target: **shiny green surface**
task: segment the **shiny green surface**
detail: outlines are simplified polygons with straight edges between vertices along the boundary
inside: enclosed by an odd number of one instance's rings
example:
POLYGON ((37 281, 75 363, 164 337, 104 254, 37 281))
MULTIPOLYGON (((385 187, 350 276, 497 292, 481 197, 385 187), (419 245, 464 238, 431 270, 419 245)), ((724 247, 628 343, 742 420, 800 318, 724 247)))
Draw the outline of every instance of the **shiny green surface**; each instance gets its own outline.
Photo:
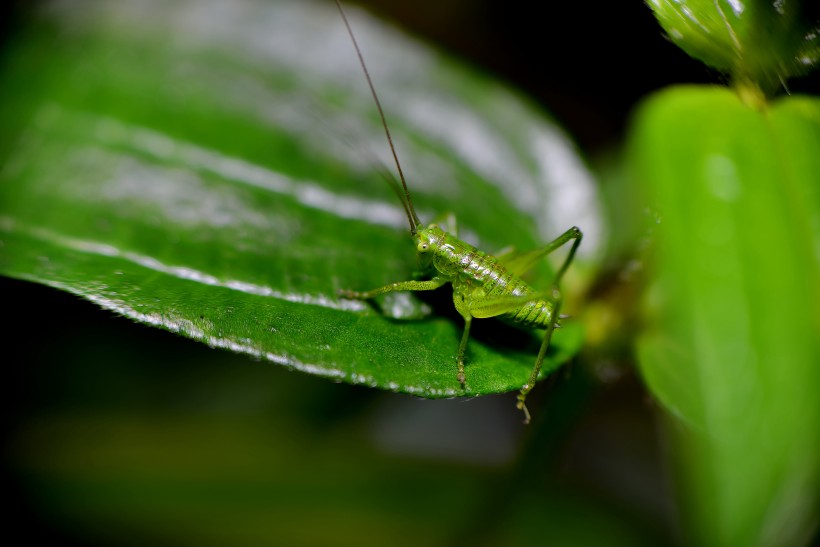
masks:
MULTIPOLYGON (((447 288, 426 301, 407 295, 389 295, 372 305, 337 298, 337 289, 365 289, 412 277, 416 259, 401 206, 378 172, 385 145, 372 100, 337 12, 324 4, 243 2, 221 12, 193 2, 175 2, 159 17, 147 3, 131 2, 113 5, 91 3, 76 11, 63 4, 47 10, 44 21, 18 36, 7 53, 0 78, 3 171, 0 175, 0 273, 64 289, 137 321, 163 328, 214 346, 325 377, 429 397, 482 394, 512 390, 524 384, 537 354, 538 337, 491 325, 477 331, 469 346, 466 390, 458 387, 455 358, 463 324, 453 311, 447 288)), ((490 251, 509 246, 531 248, 569 228, 547 226, 543 204, 553 200, 542 161, 552 152, 578 161, 566 139, 549 123, 498 85, 464 70, 367 19, 353 19, 383 98, 420 216, 427 222, 447 210, 457 213, 465 239, 490 251)), ((582 340, 579 326, 571 321, 556 336, 543 373, 554 370, 577 350, 582 340)), ((549 276, 542 271, 534 286, 549 286, 549 276)))
POLYGON ((714 88, 679 87, 661 93, 645 104, 638 116, 632 145, 638 180, 655 214, 654 280, 646 296, 647 330, 638 341, 642 371, 651 391, 673 415, 668 422, 675 440, 673 455, 679 467, 687 533, 705 545, 800 544, 810 532, 817 505, 820 434, 820 367, 820 190, 820 100, 794 96, 775 102, 763 112, 748 107, 731 91, 714 88))

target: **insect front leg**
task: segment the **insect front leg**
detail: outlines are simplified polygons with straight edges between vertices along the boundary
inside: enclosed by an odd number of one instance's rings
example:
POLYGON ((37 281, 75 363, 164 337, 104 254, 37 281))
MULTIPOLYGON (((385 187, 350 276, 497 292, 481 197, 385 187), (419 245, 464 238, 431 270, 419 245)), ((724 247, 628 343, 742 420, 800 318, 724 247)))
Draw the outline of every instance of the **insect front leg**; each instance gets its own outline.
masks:
POLYGON ((432 278, 434 279, 423 281, 406 281, 393 283, 367 291, 338 290, 338 294, 343 297, 347 298, 364 300, 371 299, 379 295, 395 291, 419 291, 434 290, 444 285, 447 281, 437 277, 432 278))

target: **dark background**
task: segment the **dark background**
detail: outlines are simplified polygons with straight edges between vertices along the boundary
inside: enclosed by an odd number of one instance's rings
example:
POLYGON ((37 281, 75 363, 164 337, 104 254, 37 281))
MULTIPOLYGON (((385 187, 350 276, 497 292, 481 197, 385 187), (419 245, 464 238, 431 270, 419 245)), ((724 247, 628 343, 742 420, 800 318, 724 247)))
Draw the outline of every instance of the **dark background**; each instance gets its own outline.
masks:
MULTIPOLYGON (((536 4, 519 0, 418 0, 411 2, 391 0, 363 0, 349 3, 357 5, 486 72, 494 74, 526 93, 557 118, 590 157, 621 142, 632 109, 646 95, 670 85, 693 83, 727 83, 726 77, 691 58, 665 38, 650 9, 640 0, 623 1, 591 0, 583 2, 547 2, 536 4)), ((0 5, 0 48, 24 24, 28 16, 41 1, 11 0, 0 5)), ((820 89, 820 77, 816 73, 787 82, 790 93, 817 93, 820 89)), ((803 7, 807 18, 820 20, 820 6, 806 0, 803 7)))
MULTIPOLYGON (((631 111, 642 98, 669 85, 693 83, 727 83, 727 78, 690 57, 666 38, 649 8, 642 1, 533 2, 488 0, 422 0, 414 2, 399 2, 387 0, 369 0, 355 3, 386 19, 520 88, 551 112, 590 157, 621 142, 631 111)), ((790 93, 818 93, 820 81, 816 74, 788 82, 790 93)), ((817 20, 820 7, 804 1, 806 16, 817 20)))

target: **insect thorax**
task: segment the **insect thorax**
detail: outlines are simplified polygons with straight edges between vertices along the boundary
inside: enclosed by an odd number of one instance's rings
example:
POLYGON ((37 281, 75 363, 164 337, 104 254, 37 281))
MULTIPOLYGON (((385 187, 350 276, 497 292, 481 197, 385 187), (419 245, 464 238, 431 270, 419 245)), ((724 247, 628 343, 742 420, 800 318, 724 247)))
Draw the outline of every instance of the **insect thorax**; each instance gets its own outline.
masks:
POLYGON ((473 246, 444 231, 436 225, 431 225, 427 228, 420 230, 417 235, 420 258, 432 264, 437 273, 456 284, 462 281, 477 287, 483 287, 488 291, 500 292, 515 291, 507 294, 526 294, 533 291, 524 282, 507 271, 498 259, 479 250, 473 246))
POLYGON ((480 253, 477 249, 443 230, 434 223, 426 228, 420 229, 416 235, 418 252, 420 256, 420 260, 431 264, 438 274, 451 279, 457 277, 459 273, 464 272, 464 266, 468 264, 471 257, 480 253))

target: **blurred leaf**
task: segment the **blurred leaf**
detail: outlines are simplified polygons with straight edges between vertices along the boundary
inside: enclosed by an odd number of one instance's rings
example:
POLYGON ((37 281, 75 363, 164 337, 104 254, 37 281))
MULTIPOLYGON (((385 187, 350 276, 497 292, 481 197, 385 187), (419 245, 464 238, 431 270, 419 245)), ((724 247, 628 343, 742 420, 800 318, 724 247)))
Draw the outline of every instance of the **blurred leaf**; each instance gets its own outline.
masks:
POLYGON ((820 100, 793 96, 762 112, 747 107, 730 91, 713 88, 681 87, 658 94, 639 112, 632 143, 640 185, 658 213, 655 265, 656 280, 647 295, 648 329, 639 344, 642 372, 651 390, 678 419, 671 424, 677 434, 676 455, 684 470, 681 485, 687 498, 691 532, 705 545, 799 544, 816 518, 820 437, 820 367, 820 191, 817 186, 820 169, 820 100))
MULTIPOLYGON (((588 407, 588 385, 581 369, 549 393, 533 427, 523 429, 509 394, 472 399, 431 401, 331 383, 315 376, 289 373, 150 328, 137 328, 107 313, 83 313, 90 305, 57 293, 49 316, 80 318, 70 322, 49 321, 36 329, 41 342, 26 350, 27 366, 14 368, 9 384, 24 410, 4 440, 4 458, 12 486, 5 494, 15 501, 8 519, 12 529, 47 545, 163 546, 354 545, 436 545, 535 545, 584 545, 596 531, 605 533, 595 545, 662 545, 650 517, 623 510, 623 496, 588 484, 603 481, 588 460, 600 457, 615 478, 631 483, 613 440, 586 444, 586 450, 567 450, 563 440, 588 407), (527 438, 550 447, 534 449, 527 438), (62 541, 42 541, 49 532, 62 541), (85 340, 89 332, 94 334, 94 345, 85 340)), ((13 333, 23 338, 37 319, 36 310, 22 310, 13 333)), ((42 287, 6 280, 22 297, 48 291, 42 287)), ((617 411, 609 416, 632 432, 634 425, 617 411)), ((625 466, 646 474, 641 461, 625 466)), ((630 452, 642 443, 624 442, 630 452)))
POLYGON ((650 0, 648 4, 671 40, 690 55, 717 69, 730 74, 738 80, 752 82, 768 91, 780 88, 789 77, 806 73, 816 67, 820 61, 820 15, 811 1, 729 0, 650 0))
MULTIPOLYGON (((388 295, 374 305, 337 299, 337 289, 367 289, 413 276, 415 257, 401 206, 378 172, 386 145, 376 112, 339 14, 327 3, 242 1, 215 7, 188 0, 172 2, 63 2, 48 4, 40 21, 17 39, 4 59, 0 83, 2 167, 0 182, 0 273, 64 289, 126 316, 219 347, 329 378, 432 397, 482 394, 516 389, 526 381, 537 351, 538 338, 527 333, 505 342, 510 332, 479 329, 468 348, 468 388, 461 390, 455 378, 455 355, 462 327, 446 292, 430 296, 388 295)), ((590 177, 561 131, 496 83, 467 71, 360 14, 350 14, 386 110, 420 215, 426 222, 447 211, 456 212, 465 239, 491 251, 508 246, 533 247, 573 225, 597 218, 590 177), (554 187, 571 183, 575 201, 567 202, 554 187)), ((570 320, 557 335, 544 374, 566 361, 580 346, 580 328, 570 320)), ((549 272, 545 266, 534 284, 546 286, 549 272)))
MULTIPOLYGON (((414 459, 382 452, 369 434, 352 427, 317 432, 304 424, 295 425, 287 410, 285 419, 269 416, 164 415, 162 420, 139 414, 70 414, 31 422, 17 441, 17 468, 51 526, 74 539, 101 545, 253 546, 260 545, 419 545, 450 545, 463 543, 458 532, 488 523, 475 521, 481 505, 494 491, 487 488, 493 477, 503 476, 504 469, 414 459)), ((513 502, 517 511, 507 510, 490 537, 478 537, 478 545, 542 545, 546 537, 551 545, 654 545, 651 535, 608 505, 557 480, 547 485, 522 483, 513 502)))

